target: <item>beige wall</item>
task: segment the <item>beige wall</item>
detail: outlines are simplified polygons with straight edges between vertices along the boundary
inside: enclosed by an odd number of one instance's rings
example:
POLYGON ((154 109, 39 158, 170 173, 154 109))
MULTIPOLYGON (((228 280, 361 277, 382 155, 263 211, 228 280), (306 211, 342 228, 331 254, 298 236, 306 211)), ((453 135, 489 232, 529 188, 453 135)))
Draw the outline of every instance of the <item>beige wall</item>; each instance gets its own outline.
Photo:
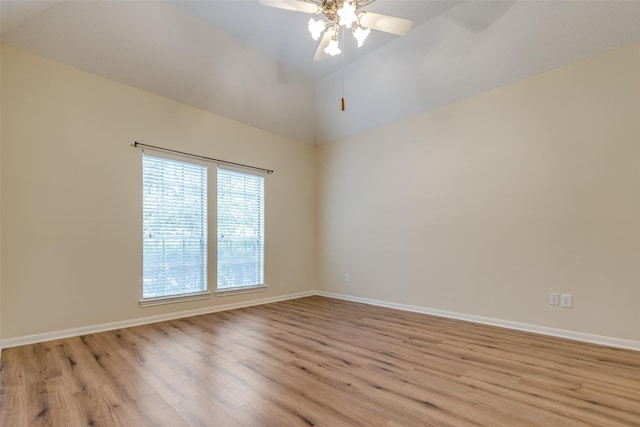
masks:
MULTIPOLYGON (((2 50, 2 260, 2 339, 89 326, 260 298, 272 297, 315 289, 315 249, 316 200, 313 190, 315 183, 315 148, 68 67, 3 45, 2 50), (129 145, 134 141, 275 169, 266 182, 266 292, 262 293, 167 305, 142 309, 137 305, 141 295, 141 152, 129 145)), ((215 285, 215 276, 210 274, 210 286, 215 285)))
POLYGON ((550 72, 370 131, 319 147, 319 215, 318 268, 320 289, 361 297, 632 340, 640 340, 638 309, 640 296, 640 45, 635 45, 550 72), (549 292, 572 293, 575 308, 567 309, 548 305, 549 292), (343 281, 346 272, 351 273, 352 282, 343 281))
MULTIPOLYGON (((3 329, 2 320, 3 316, 2 315, 2 269, 2 223, 2 157, 2 127, 3 129, 2 120, 2 108, 3 106, 1 101, 3 97, 4 93, 4 89, 0 83, 0 339, 2 339, 2 333, 3 329)), ((2 50, 0 51, 0 82, 2 78, 2 50)), ((1 347, 0 349, 0 359, 1 357, 1 347)), ((2 45, 0 43, 0 49, 2 45)))

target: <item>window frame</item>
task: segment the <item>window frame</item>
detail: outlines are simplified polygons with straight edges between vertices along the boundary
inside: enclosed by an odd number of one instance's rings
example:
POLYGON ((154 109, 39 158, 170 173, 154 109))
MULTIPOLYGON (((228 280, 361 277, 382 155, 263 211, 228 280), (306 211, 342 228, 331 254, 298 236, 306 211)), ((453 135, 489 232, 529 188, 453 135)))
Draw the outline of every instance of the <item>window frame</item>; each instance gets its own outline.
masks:
POLYGON ((216 171, 216 198, 216 222, 215 226, 216 236, 215 242, 216 248, 215 252, 216 266, 215 271, 216 275, 215 288, 215 296, 221 296, 234 295, 248 293, 261 292, 267 289, 266 280, 266 200, 267 174, 259 171, 219 164, 216 171), (219 287, 220 273, 220 253, 219 246, 220 232, 219 203, 220 199, 219 184, 219 176, 221 170, 258 177, 262 179, 261 190, 262 190, 261 199, 262 204, 261 209, 262 224, 261 225, 261 242, 262 246, 261 251, 261 266, 262 270, 260 275, 262 279, 262 283, 250 285, 243 285, 221 288, 219 287))
MULTIPOLYGON (((206 290, 197 292, 154 297, 144 297, 144 237, 142 233, 141 263, 143 271, 141 279, 142 285, 140 289, 142 296, 139 302, 140 307, 147 307, 182 302, 209 299, 213 293, 217 296, 224 296, 248 293, 262 292, 267 289, 266 280, 266 210, 267 176, 274 171, 226 162, 158 147, 148 146, 141 151, 141 184, 144 182, 144 155, 198 165, 207 168, 207 201, 205 208, 207 212, 206 218, 206 273, 205 278, 206 290), (218 169, 228 170, 245 174, 262 177, 262 284, 247 286, 242 286, 218 289, 218 217, 218 169), (215 174, 211 173, 211 164, 217 168, 215 174), (215 281, 215 290, 211 289, 211 284, 215 281)), ((144 187, 141 185, 141 214, 144 215, 144 187)), ((144 233, 144 216, 142 216, 141 223, 144 233)))
MULTIPOLYGON (((142 218, 143 235, 142 238, 142 286, 140 290, 142 294, 139 305, 143 307, 198 300, 207 299, 211 297, 210 283, 211 265, 211 229, 210 224, 212 224, 211 211, 211 169, 209 163, 185 156, 176 155, 154 150, 142 150, 141 159, 141 183, 144 184, 144 156, 146 156, 200 166, 206 168, 206 198, 204 206, 206 213, 205 225, 206 229, 205 237, 204 262, 204 290, 192 292, 150 297, 144 297, 144 216, 142 218)), ((144 215, 145 190, 143 185, 141 189, 142 197, 142 215, 144 215)))

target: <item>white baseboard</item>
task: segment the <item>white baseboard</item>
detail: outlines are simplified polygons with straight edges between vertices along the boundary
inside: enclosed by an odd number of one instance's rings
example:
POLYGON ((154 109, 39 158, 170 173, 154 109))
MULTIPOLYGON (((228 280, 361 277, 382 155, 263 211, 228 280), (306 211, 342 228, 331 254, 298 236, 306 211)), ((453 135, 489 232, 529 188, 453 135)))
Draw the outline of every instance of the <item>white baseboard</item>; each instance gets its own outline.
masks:
POLYGON ((461 320, 535 333, 608 346, 613 347, 640 351, 640 342, 636 341, 604 336, 560 329, 504 320, 480 316, 459 313, 417 306, 396 303, 329 292, 320 291, 315 293, 316 295, 390 308, 406 311, 419 313, 461 320))
POLYGON ((640 342, 560 329, 479 316, 446 311, 418 306, 408 305, 323 291, 308 291, 274 297, 257 299, 243 302, 226 304, 209 307, 108 323, 64 330, 18 337, 0 340, 0 349, 36 343, 130 327, 193 316, 265 304, 316 295, 332 298, 419 313, 467 321, 569 339, 613 347, 640 351, 640 342))
POLYGON ((232 303, 190 310, 176 312, 121 321, 88 326, 44 333, 24 336, 0 340, 0 349, 48 341, 100 332, 125 328, 164 321, 223 311, 282 301, 316 295, 316 291, 308 291, 274 297, 264 298, 236 303, 232 303))

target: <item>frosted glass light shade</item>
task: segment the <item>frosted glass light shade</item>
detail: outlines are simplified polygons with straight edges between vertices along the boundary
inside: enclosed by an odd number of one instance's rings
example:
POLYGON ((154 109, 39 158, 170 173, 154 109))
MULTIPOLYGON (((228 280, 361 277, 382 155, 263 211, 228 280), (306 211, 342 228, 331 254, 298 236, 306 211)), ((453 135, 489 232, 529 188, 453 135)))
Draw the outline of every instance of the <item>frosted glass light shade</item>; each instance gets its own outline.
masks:
POLYGON ((370 32, 370 28, 357 27, 353 32, 353 34, 357 41, 357 47, 361 47, 368 36, 370 32))
POLYGON ((357 7, 349 1, 345 1, 340 9, 338 9, 337 13, 339 17, 339 25, 345 27, 350 28, 354 22, 358 19, 355 12, 357 7))
POLYGON ((324 50, 326 53, 332 56, 335 56, 341 53, 341 49, 339 48, 338 41, 336 38, 331 38, 329 44, 324 50))
POLYGON ((316 21, 312 18, 311 17, 308 23, 308 29, 312 36, 314 40, 318 40, 324 31, 325 29, 325 23, 321 20, 316 21))

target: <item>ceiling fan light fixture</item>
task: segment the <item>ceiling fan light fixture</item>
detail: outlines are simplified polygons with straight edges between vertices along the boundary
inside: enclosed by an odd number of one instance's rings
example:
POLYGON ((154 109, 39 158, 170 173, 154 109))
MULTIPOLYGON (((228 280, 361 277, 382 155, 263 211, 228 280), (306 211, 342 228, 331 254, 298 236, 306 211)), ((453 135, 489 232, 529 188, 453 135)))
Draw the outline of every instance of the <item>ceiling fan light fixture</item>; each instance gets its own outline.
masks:
POLYGON ((324 31, 326 27, 326 25, 324 21, 320 20, 317 21, 312 18, 311 17, 308 23, 308 29, 311 34, 312 38, 317 41, 320 37, 324 31))
POLYGON ((363 10, 363 8, 375 2, 377 0, 258 0, 262 5, 322 16, 325 20, 316 20, 312 18, 308 22, 308 29, 315 41, 320 40, 314 57, 314 61, 321 61, 329 56, 334 56, 343 52, 338 45, 339 36, 342 30, 350 29, 357 42, 357 46, 361 47, 372 29, 397 35, 405 35, 411 30, 413 22, 409 19, 396 17, 363 10))
POLYGON ((357 27, 353 32, 354 36, 357 41, 357 47, 361 47, 368 36, 370 32, 370 28, 357 27))

